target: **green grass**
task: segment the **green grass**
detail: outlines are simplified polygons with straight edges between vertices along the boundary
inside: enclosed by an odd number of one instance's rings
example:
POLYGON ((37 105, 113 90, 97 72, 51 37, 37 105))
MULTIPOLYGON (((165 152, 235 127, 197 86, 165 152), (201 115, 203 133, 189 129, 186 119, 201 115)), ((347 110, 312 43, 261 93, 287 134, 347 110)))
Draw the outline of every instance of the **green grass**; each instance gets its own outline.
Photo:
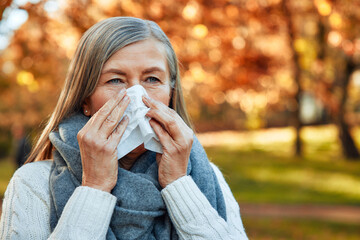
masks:
POLYGON ((286 219, 250 217, 243 217, 242 218, 249 239, 254 240, 262 240, 275 239, 288 240, 301 239, 312 240, 329 239, 354 240, 359 239, 360 233, 360 224, 337 223, 329 221, 306 220, 292 219, 286 218, 286 219))
MULTIPOLYGON (((304 129, 302 133, 302 139, 304 143, 304 153, 302 158, 293 156, 293 136, 290 129, 281 129, 270 134, 261 131, 235 134, 235 136, 228 134, 231 140, 226 140, 216 134, 207 136, 209 144, 206 148, 209 158, 220 167, 236 198, 241 203, 307 204, 325 205, 349 205, 360 206, 360 161, 348 161, 343 158, 336 134, 336 129, 332 126, 309 128, 304 129), (221 142, 212 146, 213 141, 221 142)), ((272 239, 359 239, 360 233, 360 223, 352 224, 322 220, 249 216, 242 215, 242 220, 249 238, 253 240, 272 239)), ((354 134, 358 144, 360 141, 360 129, 355 129, 354 134)))
MULTIPOLYGON (((293 150, 294 131, 290 128, 284 128, 244 132, 215 133, 204 136, 200 136, 200 140, 204 142, 206 150, 211 161, 218 165, 224 174, 232 190, 235 197, 239 202, 258 203, 299 204, 329 204, 360 205, 360 161, 347 161, 342 157, 341 150, 337 137, 337 129, 332 125, 315 127, 305 127, 300 134, 303 142, 303 157, 294 157, 293 150)), ((357 142, 360 142, 360 129, 354 129, 353 133, 357 142)))
POLYGON ((4 195, 5 191, 10 179, 12 176, 15 170, 15 165, 11 160, 10 158, 6 158, 4 159, 0 159, 0 198, 2 199, 4 195))
POLYGON ((337 204, 360 205, 360 177, 358 174, 360 171, 360 162, 347 162, 342 159, 330 160, 326 161, 312 158, 307 158, 297 159, 290 156, 284 156, 258 149, 248 150, 237 149, 233 147, 208 147, 206 149, 210 159, 220 167, 232 190, 235 197, 239 202, 260 203, 299 204, 309 203, 314 204, 337 204))

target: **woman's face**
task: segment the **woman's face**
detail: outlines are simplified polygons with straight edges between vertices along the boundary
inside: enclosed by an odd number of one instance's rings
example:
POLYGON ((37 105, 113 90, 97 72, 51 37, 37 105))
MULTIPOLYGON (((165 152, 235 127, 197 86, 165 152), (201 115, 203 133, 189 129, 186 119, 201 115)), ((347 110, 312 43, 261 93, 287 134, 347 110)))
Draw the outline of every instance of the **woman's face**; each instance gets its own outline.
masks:
POLYGON ((98 84, 93 94, 84 101, 83 109, 88 111, 87 115, 91 116, 97 112, 108 100, 115 96, 122 88, 129 88, 138 84, 143 86, 146 90, 150 98, 152 98, 163 103, 168 106, 170 101, 170 95, 171 91, 170 84, 170 76, 166 56, 166 51, 162 43, 154 39, 148 39, 131 44, 119 50, 104 64, 98 84))
MULTIPOLYGON (((150 98, 157 100, 169 106, 171 93, 170 82, 170 76, 166 56, 166 51, 162 43, 154 39, 148 39, 131 44, 119 50, 104 64, 98 84, 93 94, 84 101, 83 109, 88 111, 87 116, 92 116, 110 99, 116 96, 122 88, 129 88, 138 84, 143 86, 146 90, 150 98)), ((141 145, 126 156, 128 158, 135 159, 145 151, 144 146, 141 145)))

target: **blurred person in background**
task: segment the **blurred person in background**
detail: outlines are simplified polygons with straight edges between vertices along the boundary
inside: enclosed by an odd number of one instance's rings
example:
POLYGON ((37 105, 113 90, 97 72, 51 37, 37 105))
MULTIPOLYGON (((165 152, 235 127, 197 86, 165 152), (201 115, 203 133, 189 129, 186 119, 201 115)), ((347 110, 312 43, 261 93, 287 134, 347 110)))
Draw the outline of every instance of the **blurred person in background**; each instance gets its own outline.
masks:
POLYGON ((186 110, 182 93, 177 59, 168 38, 155 22, 129 17, 116 17, 103 20, 92 27, 82 36, 69 69, 68 74, 57 104, 46 127, 41 134, 25 165, 16 171, 6 190, 0 226, 0 239, 221 239, 247 239, 241 219, 239 207, 219 169, 209 161, 204 150, 194 134, 186 110), (163 154, 146 150, 142 144, 120 159, 117 158, 117 147, 130 120, 122 116, 130 101, 125 89, 141 84, 149 96, 143 96, 142 101, 150 109, 146 115, 151 118, 150 123, 162 146, 163 154))

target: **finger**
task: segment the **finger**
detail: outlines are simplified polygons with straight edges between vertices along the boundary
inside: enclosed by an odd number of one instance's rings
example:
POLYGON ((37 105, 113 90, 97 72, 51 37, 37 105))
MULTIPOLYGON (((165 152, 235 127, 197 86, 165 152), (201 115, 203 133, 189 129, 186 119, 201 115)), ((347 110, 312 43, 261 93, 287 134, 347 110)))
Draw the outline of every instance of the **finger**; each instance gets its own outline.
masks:
POLYGON ((169 134, 161 125, 161 124, 156 121, 152 119, 149 122, 155 133, 158 137, 160 142, 163 147, 163 148, 168 149, 170 144, 174 141, 173 140, 169 134))
POLYGON ((117 105, 104 121, 99 130, 103 136, 103 137, 108 138, 110 135, 112 133, 119 123, 120 119, 122 118, 125 111, 130 102, 130 98, 126 95, 125 95, 118 105, 117 105))
POLYGON ((112 98, 103 105, 91 118, 91 128, 97 130, 99 129, 105 120, 113 110, 119 103, 124 97, 126 94, 126 93, 125 89, 122 89, 117 95, 115 98, 112 98))
POLYGON ((157 101, 146 96, 143 96, 143 100, 145 104, 146 103, 149 108, 157 110, 162 111, 166 114, 167 114, 169 118, 176 118, 179 124, 186 126, 188 125, 184 122, 184 121, 177 113, 174 109, 170 108, 161 102, 159 101, 157 101))
POLYGON ((162 110, 168 109, 168 106, 167 106, 161 102, 159 101, 157 101, 147 96, 145 96, 144 94, 142 98, 145 105, 150 108, 159 109, 164 109, 162 110))
POLYGON ((149 112, 145 115, 159 122, 168 133, 169 134, 175 139, 179 137, 181 134, 179 126, 177 120, 176 122, 176 117, 171 116, 165 112, 157 110, 152 110, 152 109, 148 111, 149 112))
POLYGON ((122 137, 129 122, 129 120, 128 116, 125 116, 121 121, 119 124, 109 137, 108 139, 108 143, 112 148, 116 148, 120 142, 122 137))
POLYGON ((172 109, 171 109, 162 103, 152 99, 148 98, 145 97, 144 100, 148 105, 151 109, 147 112, 147 116, 156 120, 163 125, 166 130, 175 140, 182 136, 180 129, 181 128, 185 127, 181 125, 186 125, 178 114, 172 109))

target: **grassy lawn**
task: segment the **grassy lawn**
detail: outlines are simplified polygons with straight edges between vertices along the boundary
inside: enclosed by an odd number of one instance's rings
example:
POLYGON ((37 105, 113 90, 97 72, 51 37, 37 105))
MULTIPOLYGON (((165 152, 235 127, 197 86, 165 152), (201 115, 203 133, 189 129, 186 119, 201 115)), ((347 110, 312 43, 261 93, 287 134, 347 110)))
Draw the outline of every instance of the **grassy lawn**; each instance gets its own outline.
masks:
MULTIPOLYGON (((312 157, 311 158, 295 159, 289 156, 259 149, 246 150, 222 146, 224 147, 208 147, 207 151, 209 156, 221 169, 241 207, 241 203, 265 203, 288 204, 324 204, 331 205, 335 204, 360 206, 360 162, 347 162, 343 159, 330 159, 326 161, 312 157)), ((348 239, 359 239, 360 233, 360 224, 336 223, 330 221, 303 219, 242 216, 243 223, 249 238, 253 240, 284 239, 348 239)))
MULTIPOLYGON (((360 161, 348 161, 343 158, 336 134, 336 129, 332 126, 304 128, 301 135, 304 145, 304 153, 302 158, 294 158, 292 143, 294 139, 294 133, 292 129, 286 128, 240 133, 229 132, 199 135, 200 141, 204 143, 209 158, 220 167, 231 188, 236 199, 241 203, 264 203, 287 204, 348 205, 360 206, 360 161)), ((270 239, 359 239, 360 233, 360 223, 354 224, 319 220, 247 216, 241 216, 249 238, 253 240, 270 239)), ((360 132, 358 128, 353 131, 357 143, 360 143, 360 132)))
MULTIPOLYGON (((226 132, 202 134, 198 135, 206 150, 211 161, 218 165, 224 174, 236 199, 241 203, 305 204, 334 205, 347 205, 360 206, 360 161, 346 161, 342 156, 340 147, 337 138, 336 128, 333 126, 305 127, 301 134, 304 145, 304 152, 303 157, 299 158, 294 157, 292 143, 294 139, 294 131, 290 128, 284 128, 245 132, 226 132)), ((360 224, 352 224, 319 220, 302 219, 243 216, 243 223, 250 239, 358 239, 360 235, 360 224)), ((14 166, 9 159, 0 160, 0 197, 4 192, 9 180, 14 171, 14 166)), ((360 129, 354 129, 353 133, 358 144, 360 143, 360 129)))
POLYGON ((228 133, 228 136, 219 136, 215 134, 200 136, 200 141, 204 142, 206 150, 211 161, 218 165, 224 174, 238 202, 261 203, 302 204, 331 204, 360 205, 360 161, 346 161, 341 155, 340 148, 336 136, 336 130, 331 126, 306 128, 302 133, 304 144, 304 157, 295 159, 292 152, 292 143, 293 137, 291 129, 286 128, 244 133, 228 133), (212 140, 221 140, 225 138, 230 142, 214 145, 208 143, 212 140))
POLYGON ((356 162, 346 162, 341 159, 326 162, 307 159, 295 159, 291 157, 281 156, 258 149, 250 150, 222 147, 208 147, 207 152, 212 161, 220 167, 232 190, 236 199, 240 202, 259 203, 303 204, 337 204, 360 205, 360 177, 358 173, 360 172, 360 163, 356 162))

